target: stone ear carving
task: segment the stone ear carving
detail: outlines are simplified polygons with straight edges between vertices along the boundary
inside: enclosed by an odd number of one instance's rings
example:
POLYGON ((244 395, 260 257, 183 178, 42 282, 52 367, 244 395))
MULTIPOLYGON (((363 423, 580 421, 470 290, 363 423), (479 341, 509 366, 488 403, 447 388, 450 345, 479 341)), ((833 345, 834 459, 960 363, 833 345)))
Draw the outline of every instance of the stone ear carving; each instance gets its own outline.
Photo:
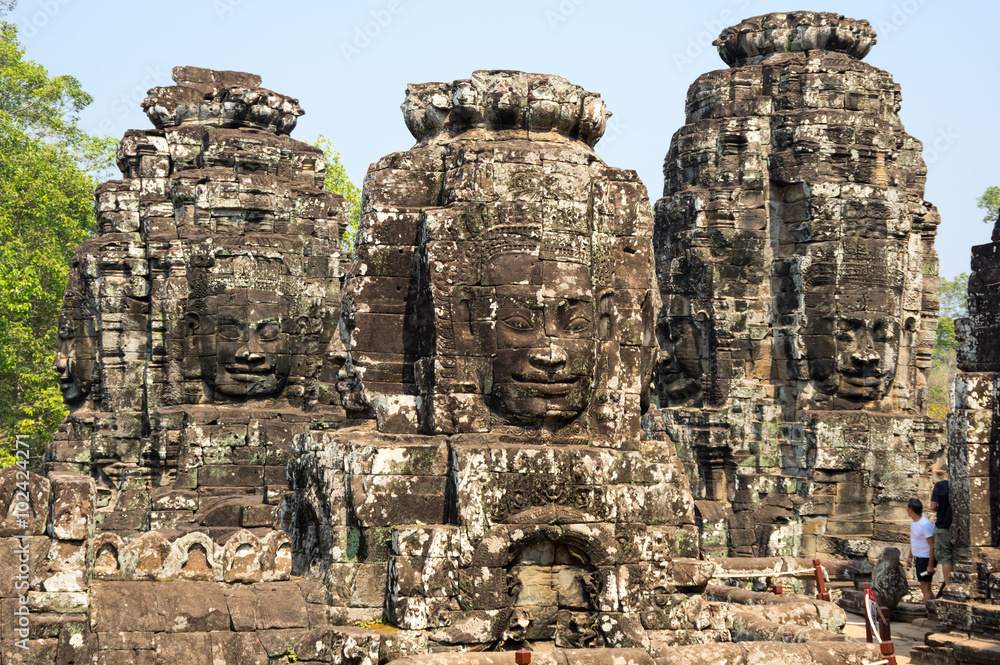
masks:
POLYGON ((615 333, 615 306, 614 302, 615 292, 613 289, 606 289, 598 295, 597 313, 598 319, 597 331, 598 339, 603 340, 609 340, 614 339, 615 333))
POLYGON ((470 325, 472 320, 471 306, 471 302, 475 296, 475 292, 470 287, 456 287, 452 293, 452 320, 456 336, 461 336, 462 340, 467 343, 471 342, 472 330, 470 325))
POLYGON ((656 323, 655 318, 656 314, 655 309, 653 291, 647 291, 644 297, 640 308, 640 312, 642 327, 641 343, 644 347, 648 347, 652 348, 655 344, 655 327, 656 323))

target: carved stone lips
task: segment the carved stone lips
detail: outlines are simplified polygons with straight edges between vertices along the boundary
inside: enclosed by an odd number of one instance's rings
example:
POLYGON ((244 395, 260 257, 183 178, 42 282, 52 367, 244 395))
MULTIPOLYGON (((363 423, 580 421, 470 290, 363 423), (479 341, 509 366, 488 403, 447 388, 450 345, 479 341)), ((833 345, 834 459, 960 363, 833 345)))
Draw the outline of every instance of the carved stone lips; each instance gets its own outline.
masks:
POLYGON ((261 376, 273 373, 273 367, 269 366, 250 367, 245 365, 227 365, 226 370, 230 377, 237 381, 257 381, 261 376))
POLYGON ((580 379, 579 376, 537 374, 515 374, 513 378, 520 384, 538 395, 549 396, 561 396, 569 393, 580 379))
POLYGON ((858 386, 869 387, 875 387, 881 385, 881 379, 871 377, 866 378, 846 378, 845 382, 858 386))
POLYGON ((849 375, 843 375, 843 381, 852 385, 867 387, 876 387, 882 384, 882 375, 871 376, 849 375))

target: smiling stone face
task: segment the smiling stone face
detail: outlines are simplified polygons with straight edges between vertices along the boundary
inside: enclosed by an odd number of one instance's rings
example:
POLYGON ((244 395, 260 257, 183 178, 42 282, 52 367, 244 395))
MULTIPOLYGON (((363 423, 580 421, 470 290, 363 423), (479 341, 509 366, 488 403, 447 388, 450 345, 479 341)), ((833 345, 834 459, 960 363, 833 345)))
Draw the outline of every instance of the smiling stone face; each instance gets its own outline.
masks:
POLYGON ((96 374, 96 321, 88 309, 81 263, 86 250, 77 250, 72 260, 70 273, 59 319, 58 333, 60 345, 52 370, 58 373, 59 382, 64 401, 72 407, 81 404, 92 392, 96 374))
POLYGON ((847 243, 847 251, 816 251, 803 276, 805 319, 800 349, 804 355, 808 372, 808 385, 802 393, 807 408, 867 409, 881 410, 885 405, 881 403, 890 393, 895 379, 900 356, 906 346, 911 344, 915 323, 910 316, 904 320, 902 308, 902 276, 892 268, 895 256, 892 247, 886 242, 870 241, 864 245, 847 243))
MULTIPOLYGON (((543 284, 537 286, 520 284, 496 286, 496 356, 494 361, 492 402, 495 409, 515 418, 563 421, 576 417, 587 408, 591 397, 596 352, 595 329, 595 303, 588 266, 558 261, 538 262, 543 284)), ((490 260, 489 269, 502 273, 509 264, 522 264, 523 255, 507 254, 490 260)))
POLYGON ((60 347, 53 368, 59 375, 60 388, 65 402, 71 406, 83 401, 91 391, 94 380, 94 363, 93 335, 89 333, 84 322, 72 319, 60 321, 59 331, 60 347))
POLYGON ((709 344, 707 337, 707 314, 702 311, 692 313, 689 299, 675 296, 663 308, 667 315, 662 317, 657 327, 657 335, 661 350, 660 361, 657 371, 658 398, 660 406, 684 406, 701 407, 704 401, 703 379, 709 372, 708 362, 709 344))
POLYGON ((199 261, 205 265, 191 271, 188 277, 194 293, 203 297, 188 298, 184 319, 189 355, 197 357, 197 375, 201 378, 207 399, 221 401, 279 397, 283 391, 291 373, 294 355, 310 348, 307 337, 321 328, 322 323, 303 308, 301 289, 290 275, 284 263, 271 257, 244 255, 224 256, 199 261))
POLYGON ((195 334, 204 378, 213 388, 215 393, 231 397, 265 397, 279 393, 288 377, 291 363, 288 334, 282 331, 282 325, 289 318, 286 310, 283 314, 277 308, 256 304, 243 306, 221 306, 215 320, 215 336, 197 333, 208 328, 202 316, 196 313, 188 313, 188 322, 195 334))
POLYGON ((898 318, 883 314, 867 312, 856 312, 822 319, 812 330, 818 334, 811 335, 806 344, 809 361, 810 378, 815 382, 821 391, 850 401, 869 402, 881 399, 888 393, 894 379, 899 351, 900 328, 898 318), (828 355, 832 344, 833 356, 828 355))

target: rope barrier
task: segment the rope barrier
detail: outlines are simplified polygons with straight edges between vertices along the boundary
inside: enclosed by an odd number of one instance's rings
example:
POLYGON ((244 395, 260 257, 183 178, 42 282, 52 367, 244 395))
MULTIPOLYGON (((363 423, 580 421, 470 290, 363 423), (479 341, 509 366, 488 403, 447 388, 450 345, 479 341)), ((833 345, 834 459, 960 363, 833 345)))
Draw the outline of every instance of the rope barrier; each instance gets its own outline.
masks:
POLYGON ((871 636, 876 640, 879 645, 882 641, 878 623, 872 613, 872 607, 875 606, 875 612, 878 612, 877 604, 874 601, 874 597, 870 593, 866 591, 864 606, 866 615, 871 636))
POLYGON ((729 579, 742 578, 767 577, 776 577, 789 576, 806 573, 815 574, 815 568, 809 568, 790 571, 766 572, 741 573, 727 574, 717 574, 713 577, 725 578, 729 579))
POLYGON ((866 622, 867 641, 878 643, 881 654, 887 658, 869 665, 896 665, 897 661, 894 652, 894 645, 891 638, 890 627, 888 617, 884 614, 876 601, 875 593, 866 582, 864 586, 864 602, 866 622), (881 631, 885 628, 884 640, 881 631))

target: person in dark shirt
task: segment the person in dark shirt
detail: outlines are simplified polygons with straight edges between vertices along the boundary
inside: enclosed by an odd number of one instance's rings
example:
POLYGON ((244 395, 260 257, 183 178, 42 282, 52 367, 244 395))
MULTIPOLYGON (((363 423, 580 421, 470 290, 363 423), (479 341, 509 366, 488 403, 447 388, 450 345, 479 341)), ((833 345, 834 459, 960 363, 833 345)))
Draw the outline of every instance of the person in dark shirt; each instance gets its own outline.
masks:
POLYGON ((950 483, 948 469, 944 468, 938 472, 944 478, 936 482, 932 491, 930 509, 936 512, 934 535, 935 558, 942 570, 943 582, 937 594, 939 598, 949 581, 955 563, 954 548, 951 541, 950 529, 952 521, 952 509, 949 496, 950 483))

